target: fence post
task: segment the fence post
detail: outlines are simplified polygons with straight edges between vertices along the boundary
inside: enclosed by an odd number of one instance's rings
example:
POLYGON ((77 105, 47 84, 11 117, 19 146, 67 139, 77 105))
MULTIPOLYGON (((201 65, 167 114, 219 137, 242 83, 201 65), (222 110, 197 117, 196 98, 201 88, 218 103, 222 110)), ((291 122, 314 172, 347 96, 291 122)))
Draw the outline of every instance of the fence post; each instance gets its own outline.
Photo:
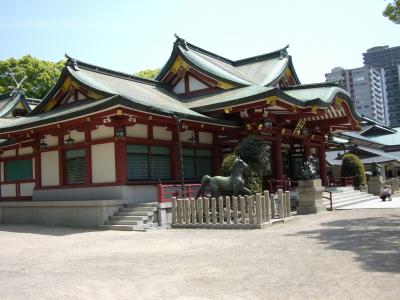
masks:
POLYGON ((276 216, 275 198, 275 195, 274 194, 270 194, 271 211, 271 218, 275 218, 276 216))
POLYGON ((212 215, 212 222, 213 224, 217 224, 216 206, 216 198, 212 197, 214 198, 211 198, 212 215))
POLYGON ((286 204, 287 212, 287 217, 290 217, 291 215, 291 198, 290 191, 286 191, 285 193, 286 197, 286 201, 287 205, 286 204))
POLYGON ((262 224, 262 207, 261 194, 259 193, 257 193, 255 197, 256 197, 256 221, 258 225, 262 224))
POLYGON ((178 224, 182 224, 182 199, 177 199, 177 222, 178 224))
POLYGON ((265 222, 269 222, 270 220, 270 204, 269 191, 264 191, 265 210, 265 214, 266 218, 265 217, 265 222))
POLYGON ((203 211, 202 202, 202 198, 198 198, 197 201, 197 211, 198 223, 201 224, 203 223, 203 211))
POLYGON ((223 202, 223 198, 221 195, 218 200, 219 201, 218 206, 219 219, 219 223, 222 224, 224 223, 224 211, 223 202))
POLYGON ((163 190, 162 185, 160 179, 157 184, 157 189, 158 203, 162 203, 163 201, 163 190))
POLYGON ((226 214, 227 224, 230 224, 231 222, 231 206, 230 197, 228 196, 225 198, 226 202, 226 214))
POLYGON ((210 220, 209 205, 209 198, 204 197, 203 199, 204 205, 203 204, 204 209, 205 221, 206 224, 210 224, 210 220))
POLYGON ((248 210, 249 216, 249 223, 252 224, 254 223, 254 217, 253 213, 254 199, 252 195, 247 197, 248 210))
POLYGON ((282 189, 278 189, 278 214, 280 219, 284 218, 284 214, 283 216, 284 211, 283 202, 284 202, 283 199, 283 193, 282 189))
POLYGON ((176 224, 177 220, 177 208, 176 197, 172 197, 172 224, 176 224))
POLYGON ((190 199, 191 213, 191 222, 192 224, 196 224, 197 223, 196 220, 196 203, 194 198, 192 198, 190 199))
POLYGON ((183 222, 187 224, 188 224, 188 218, 187 209, 188 203, 185 197, 183 200, 182 198, 182 202, 183 218, 183 222))
POLYGON ((237 224, 238 222, 238 201, 237 197, 232 197, 233 214, 233 220, 234 224, 237 224))
POLYGON ((261 209, 262 221, 264 222, 266 221, 266 217, 265 202, 265 196, 263 195, 261 195, 261 209))
POLYGON ((243 196, 240 196, 239 199, 240 209, 241 223, 244 224, 246 223, 246 218, 245 205, 245 201, 243 196))

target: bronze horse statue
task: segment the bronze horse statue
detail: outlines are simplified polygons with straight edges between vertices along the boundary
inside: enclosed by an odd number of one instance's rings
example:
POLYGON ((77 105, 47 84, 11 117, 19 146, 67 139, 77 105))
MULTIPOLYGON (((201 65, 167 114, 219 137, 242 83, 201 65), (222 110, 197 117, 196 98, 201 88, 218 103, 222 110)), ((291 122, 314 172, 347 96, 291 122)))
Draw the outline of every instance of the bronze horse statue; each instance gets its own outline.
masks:
POLYGON ((211 191, 211 196, 217 198, 222 195, 223 192, 229 192, 236 196, 240 194, 249 195, 251 194, 251 191, 245 187, 245 182, 242 173, 243 169, 249 167, 240 157, 236 157, 233 163, 231 172, 230 176, 216 176, 212 177, 208 175, 204 175, 201 181, 201 186, 198 192, 196 197, 198 198, 207 186, 209 184, 211 191))

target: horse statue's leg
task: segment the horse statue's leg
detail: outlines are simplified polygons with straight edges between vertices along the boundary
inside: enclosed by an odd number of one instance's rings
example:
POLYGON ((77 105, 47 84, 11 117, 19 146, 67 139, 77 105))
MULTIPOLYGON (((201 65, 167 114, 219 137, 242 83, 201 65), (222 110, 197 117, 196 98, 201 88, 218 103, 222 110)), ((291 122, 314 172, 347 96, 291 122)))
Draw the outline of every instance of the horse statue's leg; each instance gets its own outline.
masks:
POLYGON ((243 191, 244 195, 251 195, 252 193, 250 190, 245 187, 242 187, 241 190, 242 193, 243 191))

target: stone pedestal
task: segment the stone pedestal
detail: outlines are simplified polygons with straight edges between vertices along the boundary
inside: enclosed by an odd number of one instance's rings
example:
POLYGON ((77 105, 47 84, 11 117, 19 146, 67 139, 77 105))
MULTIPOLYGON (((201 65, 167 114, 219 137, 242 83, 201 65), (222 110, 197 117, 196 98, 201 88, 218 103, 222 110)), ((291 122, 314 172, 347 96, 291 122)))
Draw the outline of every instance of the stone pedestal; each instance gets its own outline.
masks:
POLYGON ((299 204, 297 208, 297 214, 308 214, 319 213, 327 210, 323 204, 322 194, 325 189, 321 184, 321 179, 314 179, 312 180, 300 180, 298 188, 296 190, 298 193, 298 198, 299 204))
POLYGON ((383 176, 371 176, 370 178, 369 176, 368 187, 368 192, 376 196, 379 196, 384 184, 383 176))

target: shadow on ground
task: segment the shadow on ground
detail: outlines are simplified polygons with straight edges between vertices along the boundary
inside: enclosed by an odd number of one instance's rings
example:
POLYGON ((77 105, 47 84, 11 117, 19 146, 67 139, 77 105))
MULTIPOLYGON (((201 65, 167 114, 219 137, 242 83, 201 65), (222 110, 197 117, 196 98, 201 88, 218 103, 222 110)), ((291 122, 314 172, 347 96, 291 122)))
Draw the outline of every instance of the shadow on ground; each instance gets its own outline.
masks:
POLYGON ((61 227, 41 225, 18 225, 4 224, 0 224, 0 232, 26 233, 42 235, 60 236, 64 236, 89 232, 98 231, 102 231, 95 229, 89 229, 91 228, 86 229, 70 227, 61 227))
POLYGON ((319 240, 323 244, 327 245, 331 249, 354 252, 357 256, 357 259, 366 271, 387 272, 400 273, 400 220, 397 216, 389 215, 386 217, 362 218, 349 220, 338 220, 320 224, 323 228, 318 230, 304 231, 299 232, 294 235, 300 235, 319 240))

